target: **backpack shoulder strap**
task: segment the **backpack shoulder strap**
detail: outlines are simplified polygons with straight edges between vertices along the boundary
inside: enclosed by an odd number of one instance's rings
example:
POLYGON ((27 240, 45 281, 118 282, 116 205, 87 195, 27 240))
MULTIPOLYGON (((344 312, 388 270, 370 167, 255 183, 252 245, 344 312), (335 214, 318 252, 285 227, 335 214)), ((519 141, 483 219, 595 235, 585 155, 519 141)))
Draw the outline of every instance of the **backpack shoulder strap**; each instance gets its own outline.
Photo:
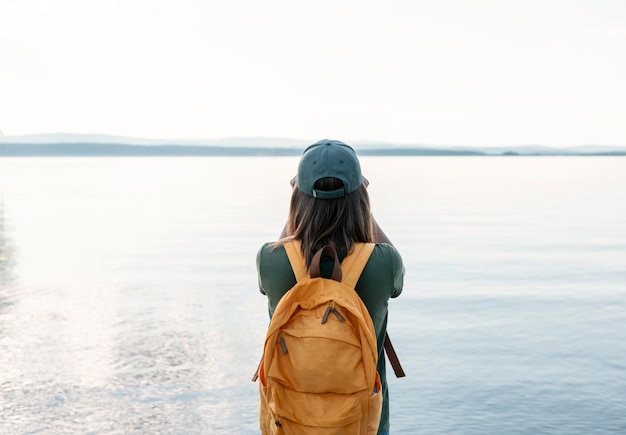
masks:
MULTIPOLYGON (((373 243, 358 243, 353 246, 353 251, 344 260, 341 264, 341 268, 343 275, 342 283, 354 288, 375 246, 373 243)), ((301 251, 301 242, 298 240, 293 240, 284 244, 284 247, 292 268, 297 282, 303 281, 309 277, 301 251)))
POLYGON ((286 252, 295 276, 297 282, 300 282, 308 278, 308 275, 304 259, 302 255, 301 248, 301 242, 298 240, 293 240, 284 244, 286 252))
POLYGON ((384 348, 391 364, 395 374, 398 378, 407 376, 406 375, 402 367, 398 357, 392 344, 388 333, 386 332, 384 343, 384 348))
MULTIPOLYGON (((301 252, 301 243, 297 240, 292 240, 284 244, 284 247, 286 252, 297 282, 300 282, 308 277, 304 259, 301 252)), ((253 374, 252 381, 254 382, 258 379, 260 370, 263 362, 263 357, 261 360, 254 375, 253 374)))
MULTIPOLYGON (((344 274, 342 282, 354 288, 374 249, 375 244, 371 243, 359 243, 354 245, 353 252, 347 257, 346 257, 341 265, 344 274)), ((391 364, 395 374, 398 378, 406 376, 398 357, 392 344, 388 333, 386 331, 384 342, 384 348, 391 364)))
POLYGON ((343 283, 354 289, 362 272, 366 265, 374 249, 375 245, 374 243, 357 243, 353 245, 353 251, 345 258, 341 264, 341 268, 343 273, 342 283, 343 283))

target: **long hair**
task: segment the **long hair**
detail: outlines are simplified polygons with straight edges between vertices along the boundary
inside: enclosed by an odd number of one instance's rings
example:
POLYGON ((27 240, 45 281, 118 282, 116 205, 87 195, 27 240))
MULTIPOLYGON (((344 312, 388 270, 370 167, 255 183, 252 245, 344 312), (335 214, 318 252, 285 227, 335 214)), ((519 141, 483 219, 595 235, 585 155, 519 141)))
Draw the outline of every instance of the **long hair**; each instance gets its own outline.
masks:
MULTIPOLYGON (((354 243, 359 242, 367 243, 373 241, 373 228, 371 216, 369 197, 365 186, 361 185, 357 190, 339 198, 331 199, 318 199, 305 194, 297 188, 293 189, 286 229, 287 238, 277 243, 285 242, 290 239, 300 240, 305 263, 308 268, 315 253, 326 245, 331 245, 336 249, 340 256, 348 255, 354 243)), ((316 182, 314 188, 318 190, 329 191, 343 187, 343 182, 336 178, 323 178, 316 182)))

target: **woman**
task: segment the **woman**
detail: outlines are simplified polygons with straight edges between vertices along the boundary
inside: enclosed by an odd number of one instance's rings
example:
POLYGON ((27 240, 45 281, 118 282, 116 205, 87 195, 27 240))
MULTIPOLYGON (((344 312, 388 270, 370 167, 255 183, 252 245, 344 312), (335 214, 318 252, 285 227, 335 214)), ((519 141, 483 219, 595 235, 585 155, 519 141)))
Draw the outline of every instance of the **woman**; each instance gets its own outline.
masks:
MULTIPOLYGON (((387 242, 377 243, 358 281, 355 289, 369 312, 375 328, 378 352, 377 369, 382 382, 383 405, 378 434, 389 433, 389 406, 383 343, 385 339, 389 298, 396 297, 402 292, 404 270, 399 253, 389 242, 371 216, 366 180, 362 177, 360 165, 354 150, 343 142, 331 140, 322 140, 312 145, 305 150, 299 163, 297 176, 292 181, 293 190, 287 222, 281 238, 277 242, 265 243, 257 254, 258 279, 261 293, 267 296, 270 318, 283 295, 297 283, 284 247, 285 243, 294 239, 299 241, 306 266, 310 266, 314 254, 327 244, 336 249, 340 262, 349 254, 355 243, 387 242)), ((321 267, 322 277, 328 277, 332 272, 333 260, 322 256, 321 267)))

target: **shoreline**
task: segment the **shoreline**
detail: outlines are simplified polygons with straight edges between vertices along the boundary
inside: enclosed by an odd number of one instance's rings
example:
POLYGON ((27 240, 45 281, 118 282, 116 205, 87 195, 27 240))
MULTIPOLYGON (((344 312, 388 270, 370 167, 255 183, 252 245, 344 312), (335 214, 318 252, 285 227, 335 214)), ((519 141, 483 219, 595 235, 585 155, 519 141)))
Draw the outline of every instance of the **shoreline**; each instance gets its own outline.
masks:
MULTIPOLYGON (((301 156, 302 149, 295 148, 202 146, 186 145, 143 145, 121 144, 91 143, 48 143, 44 144, 6 143, 0 143, 0 157, 180 157, 283 157, 301 156)), ((419 148, 391 148, 383 149, 372 148, 360 149, 356 148, 357 152, 360 156, 381 156, 394 157, 425 156, 502 157, 548 157, 552 156, 569 157, 613 157, 626 156, 626 151, 578 152, 559 151, 555 149, 543 152, 524 152, 499 149, 493 152, 489 152, 470 150, 419 148)))

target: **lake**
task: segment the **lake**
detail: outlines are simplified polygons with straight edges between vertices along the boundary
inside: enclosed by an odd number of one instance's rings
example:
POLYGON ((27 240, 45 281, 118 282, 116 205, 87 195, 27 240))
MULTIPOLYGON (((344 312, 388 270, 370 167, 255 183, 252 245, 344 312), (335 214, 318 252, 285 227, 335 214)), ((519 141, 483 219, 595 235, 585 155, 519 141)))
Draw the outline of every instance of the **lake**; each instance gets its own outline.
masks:
MULTIPOLYGON (((257 434, 257 385, 249 381, 259 361, 267 319, 267 305, 256 284, 255 254, 263 242, 275 239, 283 227, 298 159, 291 157, 149 157, 141 158, 0 158, 0 434, 126 434, 130 433, 257 434)), ((374 216, 403 256, 406 269, 404 294, 390 302, 389 331, 408 377, 390 380, 392 434, 606 434, 626 432, 626 157, 363 157, 361 161, 369 186, 374 216)))

